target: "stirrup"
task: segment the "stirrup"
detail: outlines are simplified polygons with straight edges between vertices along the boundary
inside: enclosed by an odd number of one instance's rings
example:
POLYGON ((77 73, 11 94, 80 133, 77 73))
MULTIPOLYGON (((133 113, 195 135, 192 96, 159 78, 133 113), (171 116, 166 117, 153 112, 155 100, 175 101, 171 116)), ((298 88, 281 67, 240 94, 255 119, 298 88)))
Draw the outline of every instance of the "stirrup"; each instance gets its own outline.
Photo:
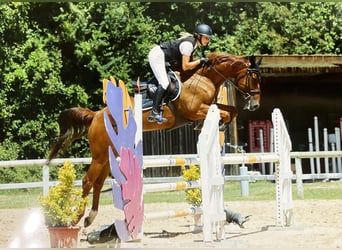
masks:
POLYGON ((161 116, 159 116, 157 122, 159 124, 160 124, 164 123, 168 121, 167 118, 165 118, 161 116))
POLYGON ((149 117, 148 118, 148 122, 158 122, 156 123, 161 124, 168 121, 167 120, 167 119, 162 117, 159 113, 156 113, 156 112, 152 110, 152 111, 149 117))
POLYGON ((160 124, 164 123, 168 121, 167 118, 161 117, 159 114, 157 117, 153 116, 149 116, 148 118, 148 122, 158 122, 156 123, 160 124))

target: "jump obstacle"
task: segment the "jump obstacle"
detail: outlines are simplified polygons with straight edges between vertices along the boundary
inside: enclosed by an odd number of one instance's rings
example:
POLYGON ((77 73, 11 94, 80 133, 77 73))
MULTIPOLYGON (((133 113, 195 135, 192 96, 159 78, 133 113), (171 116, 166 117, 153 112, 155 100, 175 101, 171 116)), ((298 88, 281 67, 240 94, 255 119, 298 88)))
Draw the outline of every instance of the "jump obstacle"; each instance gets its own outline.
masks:
MULTIPOLYGON (((291 170, 290 159, 291 141, 287 131, 286 126, 281 113, 279 109, 275 109, 272 114, 272 120, 274 127, 275 152, 271 153, 230 153, 223 156, 219 154, 220 155, 216 157, 221 160, 221 164, 243 164, 266 163, 270 162, 276 164, 276 173, 275 177, 276 187, 276 202, 277 208, 276 225, 281 226, 286 226, 291 225, 293 204, 292 199, 292 188, 291 184, 293 175, 291 170)), ((201 158, 197 155, 188 154, 190 155, 151 156, 144 156, 144 169, 156 167, 167 167, 196 164, 201 166, 201 169, 205 169, 201 163, 201 158)), ((201 172, 201 180, 188 182, 175 182, 151 184, 144 184, 144 193, 153 192, 171 191, 178 190, 183 190, 188 188, 201 187, 201 182, 203 179, 201 172)), ((207 140, 205 140, 204 148, 208 148, 207 140)))
MULTIPOLYGON (((293 207, 291 187, 291 182, 292 174, 290 166, 290 158, 291 142, 283 119, 279 109, 274 109, 272 115, 272 119, 274 127, 274 139, 275 153, 253 154, 246 153, 242 154, 228 154, 221 156, 220 152, 221 150, 219 140, 219 110, 216 105, 212 105, 209 110, 199 137, 197 147, 197 157, 172 158, 172 155, 167 159, 153 159, 155 166, 174 166, 194 164, 200 165, 201 177, 200 181, 152 184, 142 186, 142 173, 143 167, 142 155, 135 155, 130 159, 135 159, 140 165, 140 172, 135 169, 136 173, 135 179, 140 178, 141 187, 144 193, 151 192, 169 191, 197 187, 201 187, 202 197, 202 207, 160 212, 147 214, 143 214, 143 209, 142 192, 137 192, 139 197, 135 197, 138 203, 138 211, 132 211, 133 207, 127 209, 121 200, 120 206, 116 205, 114 200, 114 205, 125 211, 130 211, 130 218, 125 217, 125 221, 115 221, 116 228, 119 238, 123 241, 135 240, 142 232, 142 225, 138 223, 132 226, 132 212, 139 218, 142 212, 145 219, 158 219, 200 214, 202 215, 203 238, 204 242, 213 242, 213 233, 216 233, 216 240, 223 240, 225 236, 224 226, 225 222, 223 191, 224 187, 223 164, 235 164, 269 162, 275 163, 276 167, 276 192, 277 214, 276 224, 279 226, 290 225, 292 222, 292 211, 293 207)), ((141 101, 141 96, 136 93, 135 100, 135 119, 129 119, 130 122, 134 121, 136 129, 134 133, 127 133, 133 138, 134 144, 134 148, 141 143, 142 138, 141 101)), ((113 191, 114 199, 118 194, 117 188, 121 185, 119 192, 124 200, 124 191, 122 187, 127 181, 128 173, 125 177, 119 176, 119 183, 113 183, 113 191), (116 190, 114 193, 114 186, 116 190)), ((120 163, 124 160, 120 153, 120 159, 110 160, 112 172, 119 172, 112 169, 112 163, 117 167, 119 162, 119 167, 123 173, 124 166, 120 163)), ((119 120, 123 114, 119 112, 119 120)), ((151 168, 153 164, 146 164, 151 168)), ((141 148, 139 153, 143 154, 141 148)), ((107 100, 112 97, 107 96, 107 100)), ((112 151, 109 155, 113 156, 112 151)), ((110 93, 114 91, 106 91, 110 93)))

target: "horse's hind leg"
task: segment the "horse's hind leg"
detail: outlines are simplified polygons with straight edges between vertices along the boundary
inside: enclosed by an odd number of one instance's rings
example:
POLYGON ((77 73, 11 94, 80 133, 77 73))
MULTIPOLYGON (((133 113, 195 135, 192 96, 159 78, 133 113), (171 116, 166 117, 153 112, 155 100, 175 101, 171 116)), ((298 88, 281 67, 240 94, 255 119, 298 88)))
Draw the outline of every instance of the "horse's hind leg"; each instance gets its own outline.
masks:
POLYGON ((92 224, 92 223, 97 215, 98 211, 100 195, 103 186, 106 179, 109 175, 109 164, 107 161, 107 163, 101 166, 101 170, 102 170, 93 184, 93 195, 92 206, 91 210, 88 215, 84 220, 84 227, 87 227, 92 224))
MULTIPOLYGON (((86 174, 83 179, 82 184, 83 193, 82 191, 82 197, 86 197, 88 196, 90 191, 93 187, 102 169, 102 164, 93 159, 89 168, 86 174)), ((85 212, 86 211, 82 211, 79 215, 77 223, 78 222, 79 222, 83 216, 85 212)), ((94 200, 93 203, 94 205, 94 200)))

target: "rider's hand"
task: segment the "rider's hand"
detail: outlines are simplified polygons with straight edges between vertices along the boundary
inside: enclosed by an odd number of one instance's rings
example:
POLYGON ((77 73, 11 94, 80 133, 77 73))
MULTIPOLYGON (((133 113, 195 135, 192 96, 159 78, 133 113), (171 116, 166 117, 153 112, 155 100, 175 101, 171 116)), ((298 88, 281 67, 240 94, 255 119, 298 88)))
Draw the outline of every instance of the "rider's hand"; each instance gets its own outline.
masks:
POLYGON ((204 57, 203 57, 201 58, 200 59, 200 63, 202 66, 207 65, 208 65, 209 61, 209 59, 204 57))

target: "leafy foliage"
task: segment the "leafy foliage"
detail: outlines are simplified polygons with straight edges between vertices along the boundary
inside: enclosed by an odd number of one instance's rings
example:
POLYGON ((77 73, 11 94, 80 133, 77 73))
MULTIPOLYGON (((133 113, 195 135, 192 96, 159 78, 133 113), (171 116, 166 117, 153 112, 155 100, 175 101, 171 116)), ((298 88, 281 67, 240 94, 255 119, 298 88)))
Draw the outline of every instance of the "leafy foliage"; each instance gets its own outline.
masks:
MULTIPOLYGON (((202 202, 201 188, 191 188, 185 190, 186 195, 186 199, 191 205, 196 206, 201 206, 202 202)), ((189 168, 182 167, 183 177, 184 180, 186 181, 199 180, 200 178, 200 166, 190 165, 189 168)))
POLYGON ((238 17, 239 21, 236 25, 234 31, 231 36, 224 37, 220 44, 227 42, 227 47, 231 49, 231 53, 239 54, 243 53, 248 54, 336 54, 341 54, 342 44, 339 42, 342 29, 341 10, 342 4, 329 2, 322 3, 310 2, 303 3, 299 2, 283 3, 262 2, 249 5, 253 8, 242 7, 238 17))

